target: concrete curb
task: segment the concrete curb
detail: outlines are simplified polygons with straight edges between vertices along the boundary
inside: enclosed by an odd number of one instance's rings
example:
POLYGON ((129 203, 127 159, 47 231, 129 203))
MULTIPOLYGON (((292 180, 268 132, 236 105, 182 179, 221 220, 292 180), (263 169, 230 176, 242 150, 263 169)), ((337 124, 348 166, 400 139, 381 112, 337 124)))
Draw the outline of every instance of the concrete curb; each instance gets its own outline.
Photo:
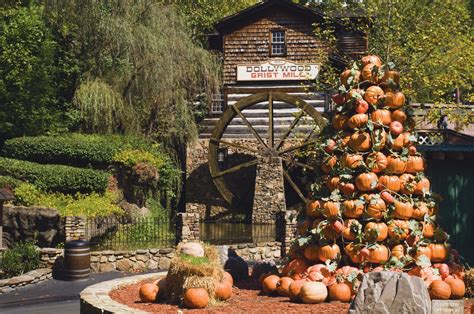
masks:
POLYGON ((147 312, 131 308, 125 305, 112 300, 109 296, 110 291, 114 290, 122 286, 134 284, 141 281, 149 279, 157 279, 166 276, 167 272, 165 271, 151 274, 140 275, 106 281, 89 286, 80 293, 80 305, 81 313, 90 313, 94 314, 111 313, 130 313, 143 314, 147 312))

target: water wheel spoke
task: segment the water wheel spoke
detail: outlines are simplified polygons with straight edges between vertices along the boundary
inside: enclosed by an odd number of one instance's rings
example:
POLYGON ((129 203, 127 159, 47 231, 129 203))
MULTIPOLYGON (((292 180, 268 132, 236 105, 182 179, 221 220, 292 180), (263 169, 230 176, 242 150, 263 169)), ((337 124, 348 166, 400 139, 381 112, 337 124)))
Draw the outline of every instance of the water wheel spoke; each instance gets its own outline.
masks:
POLYGON ((283 169, 283 174, 285 178, 290 184, 295 191, 303 202, 306 204, 307 203, 307 199, 304 196, 299 188, 296 184, 291 178, 287 171, 283 169))
POLYGON ((274 123, 273 114, 274 116, 273 109, 273 98, 272 93, 269 93, 268 101, 269 119, 269 126, 268 133, 269 147, 273 147, 274 145, 274 123))
POLYGON ((279 143, 275 146, 276 151, 277 150, 281 147, 292 131, 296 126, 301 118, 303 117, 305 111, 301 110, 292 122, 289 128, 285 133, 280 139, 279 143))
POLYGON ((280 156, 289 152, 303 148, 308 146, 311 145, 315 144, 315 142, 311 142, 311 141, 309 142, 305 142, 301 144, 293 146, 290 147, 280 151, 278 153, 280 156))
POLYGON ((240 170, 257 164, 257 159, 256 159, 249 161, 242 164, 238 165, 235 166, 220 172, 214 175, 213 178, 221 177, 222 176, 239 171, 240 170))
POLYGON ((258 151, 256 149, 238 144, 236 143, 226 141, 221 139, 211 138, 210 140, 217 143, 232 147, 234 148, 243 150, 248 151, 254 153, 258 153, 258 151))
POLYGON ((296 161, 292 159, 288 160, 284 160, 285 162, 296 165, 297 166, 313 171, 315 170, 314 167, 307 164, 296 161))
POLYGON ((230 106, 239 116, 259 142, 266 148, 268 148, 264 141, 263 140, 258 134, 257 131, 256 131, 248 120, 242 113, 235 105, 230 105, 230 106))

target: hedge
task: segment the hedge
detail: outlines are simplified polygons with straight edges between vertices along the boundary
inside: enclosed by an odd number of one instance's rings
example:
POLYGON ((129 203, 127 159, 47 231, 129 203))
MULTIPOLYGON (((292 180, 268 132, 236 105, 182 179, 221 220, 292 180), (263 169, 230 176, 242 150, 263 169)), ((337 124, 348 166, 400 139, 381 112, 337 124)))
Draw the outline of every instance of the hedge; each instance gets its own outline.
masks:
POLYGON ((14 188, 23 183, 22 181, 9 176, 1 176, 0 174, 0 188, 11 187, 9 188, 14 188))
POLYGON ((108 174, 103 171, 87 169, 83 169, 69 166, 59 165, 46 165, 25 161, 0 157, 0 175, 10 176, 23 181, 30 182, 42 190, 47 191, 59 192, 69 194, 73 194, 77 192, 86 193, 95 192, 102 193, 106 190, 108 183, 108 174))
POLYGON ((96 168, 104 168, 111 164, 115 155, 120 151, 127 149, 135 149, 152 150, 152 144, 140 138, 127 136, 109 135, 91 135, 72 133, 59 136, 51 136, 21 137, 7 140, 3 148, 2 155, 6 157, 11 158, 32 161, 47 164, 62 164, 76 166, 80 167, 89 166, 96 168))

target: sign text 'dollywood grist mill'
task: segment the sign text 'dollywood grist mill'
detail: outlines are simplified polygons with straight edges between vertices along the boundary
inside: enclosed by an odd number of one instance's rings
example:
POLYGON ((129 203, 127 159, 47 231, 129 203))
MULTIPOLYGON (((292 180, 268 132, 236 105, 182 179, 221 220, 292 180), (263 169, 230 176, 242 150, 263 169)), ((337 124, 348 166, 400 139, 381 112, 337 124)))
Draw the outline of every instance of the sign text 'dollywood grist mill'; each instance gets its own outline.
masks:
POLYGON ((280 80, 315 80, 319 71, 319 65, 315 64, 299 64, 283 59, 273 59, 262 63, 250 65, 237 65, 237 81, 257 81, 280 80))

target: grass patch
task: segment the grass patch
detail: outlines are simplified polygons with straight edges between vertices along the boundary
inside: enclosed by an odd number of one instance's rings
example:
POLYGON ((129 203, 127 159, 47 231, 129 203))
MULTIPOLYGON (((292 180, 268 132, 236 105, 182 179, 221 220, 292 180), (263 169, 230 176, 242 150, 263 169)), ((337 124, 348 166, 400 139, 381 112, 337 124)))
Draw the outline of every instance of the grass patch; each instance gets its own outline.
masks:
POLYGON ((201 257, 193 256, 186 254, 181 254, 180 257, 182 261, 189 263, 193 265, 206 265, 210 263, 210 262, 209 258, 205 256, 201 257))

